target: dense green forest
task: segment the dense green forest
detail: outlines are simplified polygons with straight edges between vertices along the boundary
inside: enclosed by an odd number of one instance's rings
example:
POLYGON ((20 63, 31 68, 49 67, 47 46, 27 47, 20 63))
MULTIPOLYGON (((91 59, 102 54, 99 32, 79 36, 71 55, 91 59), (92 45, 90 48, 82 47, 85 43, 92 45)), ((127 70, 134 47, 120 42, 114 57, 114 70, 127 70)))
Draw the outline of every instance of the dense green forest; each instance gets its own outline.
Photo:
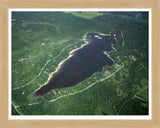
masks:
POLYGON ((143 15, 141 19, 137 19, 136 16, 138 12, 12 12, 12 86, 11 84, 12 92, 12 115, 19 115, 17 114, 26 115, 149 115, 149 66, 148 59, 149 61, 148 26, 148 12, 139 12, 143 15), (118 43, 114 45, 115 51, 107 53, 116 62, 111 66, 105 66, 102 72, 97 72, 87 79, 72 87, 55 90, 45 95, 38 98, 33 98, 32 93, 47 81, 50 74, 55 71, 59 63, 69 56, 69 52, 85 43, 82 39, 85 34, 89 32, 98 32, 107 34, 115 30, 116 27, 123 23, 126 27, 117 36, 118 43))

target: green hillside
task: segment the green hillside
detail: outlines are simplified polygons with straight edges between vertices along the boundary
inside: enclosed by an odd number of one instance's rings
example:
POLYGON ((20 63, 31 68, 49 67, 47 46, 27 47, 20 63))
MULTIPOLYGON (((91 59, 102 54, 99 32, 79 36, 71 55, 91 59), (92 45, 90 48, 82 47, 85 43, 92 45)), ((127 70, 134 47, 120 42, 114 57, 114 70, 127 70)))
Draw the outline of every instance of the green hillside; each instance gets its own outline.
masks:
POLYGON ((12 86, 11 84, 12 92, 12 115, 22 114, 23 115, 148 115, 149 105, 148 90, 149 92, 149 75, 148 62, 149 58, 148 43, 148 12, 141 12, 143 15, 142 19, 137 20, 135 16, 138 12, 120 12, 122 13, 114 12, 12 12, 12 86), (69 52, 85 43, 82 39, 85 34, 89 32, 98 32, 107 34, 112 31, 119 25, 123 23, 127 27, 122 32, 124 39, 124 41, 119 33, 117 39, 118 43, 114 45, 116 51, 109 52, 110 57, 114 59, 116 63, 111 66, 105 66, 102 72, 95 73, 90 77, 75 86, 58 90, 54 90, 50 93, 37 99, 32 97, 33 92, 47 81, 50 74, 55 71, 59 63, 69 56, 69 52))

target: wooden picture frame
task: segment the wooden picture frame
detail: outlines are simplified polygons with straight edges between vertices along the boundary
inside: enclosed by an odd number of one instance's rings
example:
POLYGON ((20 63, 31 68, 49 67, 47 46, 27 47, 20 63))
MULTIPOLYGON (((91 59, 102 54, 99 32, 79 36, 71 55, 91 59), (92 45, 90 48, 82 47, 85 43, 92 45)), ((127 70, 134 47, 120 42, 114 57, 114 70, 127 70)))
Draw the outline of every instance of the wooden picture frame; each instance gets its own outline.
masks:
POLYGON ((160 85, 159 74, 159 51, 158 52, 160 38, 159 36, 160 32, 159 32, 160 12, 160 3, 158 0, 152 1, 153 0, 132 1, 122 0, 115 3, 109 0, 103 1, 93 1, 95 0, 87 1, 80 0, 70 1, 60 0, 46 1, 42 0, 32 1, 34 0, 27 1, 23 0, 21 1, 17 0, 9 1, 5 1, 1 0, 0 3, 0 60, 0 70, 1 68, 0 77, 0 83, 1 87, 0 92, 0 102, 1 100, 0 109, 0 127, 4 128, 17 127, 15 128, 25 127, 23 128, 31 127, 29 128, 36 127, 68 127, 66 128, 73 127, 78 127, 76 128, 85 127, 100 127, 104 128, 109 127, 122 128, 126 127, 129 128, 136 127, 143 128, 141 127, 148 128, 156 128, 160 127, 160 117, 159 119, 160 113, 160 92, 159 83, 160 85), (152 94, 152 119, 146 120, 123 120, 84 120, 55 120, 57 119, 51 120, 9 120, 9 112, 8 108, 9 102, 9 95, 8 88, 9 80, 8 82, 9 76, 9 48, 9 28, 8 24, 9 18, 9 9, 11 8, 67 8, 150 8, 152 11, 151 26, 152 54, 152 63, 151 67, 152 75, 152 90, 151 88, 152 94))

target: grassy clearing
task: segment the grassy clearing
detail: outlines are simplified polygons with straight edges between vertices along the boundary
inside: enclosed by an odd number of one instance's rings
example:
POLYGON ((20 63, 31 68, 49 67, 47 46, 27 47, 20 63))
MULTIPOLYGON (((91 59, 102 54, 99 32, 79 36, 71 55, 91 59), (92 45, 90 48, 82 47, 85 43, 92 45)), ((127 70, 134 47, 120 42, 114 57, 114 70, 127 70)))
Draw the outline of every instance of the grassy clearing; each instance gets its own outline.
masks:
POLYGON ((67 12, 65 13, 70 13, 75 16, 87 19, 92 19, 96 17, 104 15, 102 14, 104 13, 94 12, 67 12))

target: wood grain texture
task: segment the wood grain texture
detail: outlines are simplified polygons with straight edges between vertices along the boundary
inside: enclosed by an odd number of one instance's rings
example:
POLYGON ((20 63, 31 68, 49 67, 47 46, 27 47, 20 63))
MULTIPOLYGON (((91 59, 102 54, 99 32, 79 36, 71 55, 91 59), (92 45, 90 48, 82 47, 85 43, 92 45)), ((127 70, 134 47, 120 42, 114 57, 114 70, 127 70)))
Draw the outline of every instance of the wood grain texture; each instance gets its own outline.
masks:
POLYGON ((160 128, 160 65, 160 49, 159 51, 160 45, 160 1, 158 0, 114 0, 116 1, 110 0, 0 0, 0 128, 42 128, 46 127, 47 128, 54 128, 52 127, 61 128, 100 128, 156 128, 160 128), (8 120, 8 40, 8 8, 151 8, 152 10, 152 120, 92 120, 94 121, 88 120, 8 120))

